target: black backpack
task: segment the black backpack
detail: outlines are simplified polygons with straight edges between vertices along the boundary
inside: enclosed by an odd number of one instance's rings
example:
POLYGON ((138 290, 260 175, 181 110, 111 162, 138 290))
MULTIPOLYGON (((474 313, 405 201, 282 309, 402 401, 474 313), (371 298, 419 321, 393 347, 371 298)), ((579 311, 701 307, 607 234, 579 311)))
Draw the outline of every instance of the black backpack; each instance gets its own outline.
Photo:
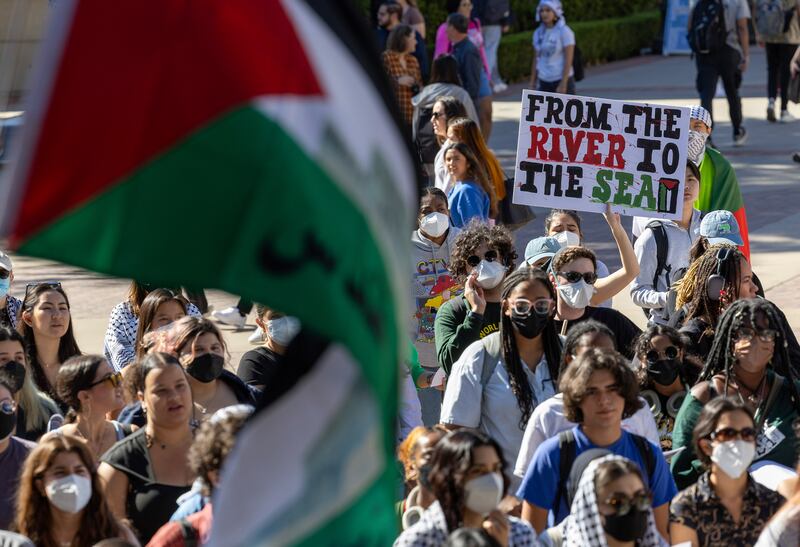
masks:
POLYGON ((440 147, 433 130, 431 119, 433 110, 432 106, 420 109, 416 130, 416 143, 422 163, 426 164, 430 164, 434 163, 436 155, 440 147))
POLYGON ((573 65, 573 77, 576 82, 579 82, 583 80, 585 76, 584 71, 584 63, 582 53, 579 47, 576 44, 574 48, 573 65))
MULTIPOLYGON (((577 442, 572 429, 559 433, 559 476, 555 501, 552 508, 553 513, 557 514, 562 497, 567 497, 566 492, 567 482, 574 462, 576 458, 576 446, 577 442)), ((632 437, 635 444, 646 467, 644 471, 647 475, 648 483, 652 480, 656 467, 656 460, 653 452, 653 448, 647 439, 636 434, 629 433, 632 437)), ((570 505, 572 500, 567 499, 567 503, 570 505)))
POLYGON ((699 0, 692 12, 692 22, 688 34, 688 42, 693 52, 700 54, 711 54, 722 50, 725 44, 728 33, 725 22, 724 8, 722 0, 699 0))
MULTIPOLYGON (((675 294, 673 290, 669 289, 673 280, 678 282, 685 274, 687 269, 683 268, 677 271, 672 276, 672 266, 667 261, 669 246, 666 230, 661 222, 656 220, 649 223, 645 229, 649 229, 652 231, 656 245, 656 257, 657 261, 652 284, 654 290, 657 290, 658 280, 664 274, 665 284, 670 292, 670 297, 668 297, 667 316, 669 316, 674 309, 675 301, 675 294)), ((649 309, 643 308, 644 315, 649 319, 649 309)))

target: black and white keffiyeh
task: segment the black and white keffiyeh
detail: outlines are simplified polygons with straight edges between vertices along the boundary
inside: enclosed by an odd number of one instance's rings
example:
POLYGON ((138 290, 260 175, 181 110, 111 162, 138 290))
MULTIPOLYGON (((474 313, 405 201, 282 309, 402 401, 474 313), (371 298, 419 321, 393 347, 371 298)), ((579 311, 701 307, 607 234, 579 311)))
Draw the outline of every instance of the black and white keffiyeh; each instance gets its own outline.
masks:
MULTIPOLYGON (((595 488, 595 478, 599 464, 610 461, 626 461, 626 458, 615 455, 610 455, 592 461, 586 469, 581 477, 576 495, 571 506, 571 513, 567 518, 564 543, 564 547, 607 547, 606 535, 601 522, 595 488)), ((648 513, 648 528, 644 538, 636 543, 637 547, 659 547, 663 544, 656 527, 651 509, 648 513)))

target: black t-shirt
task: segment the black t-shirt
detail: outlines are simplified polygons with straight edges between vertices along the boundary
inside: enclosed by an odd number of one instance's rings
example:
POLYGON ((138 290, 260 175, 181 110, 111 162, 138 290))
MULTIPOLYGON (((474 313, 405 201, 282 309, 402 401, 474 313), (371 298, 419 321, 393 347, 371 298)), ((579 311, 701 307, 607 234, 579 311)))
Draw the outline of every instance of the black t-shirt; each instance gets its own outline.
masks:
MULTIPOLYGON (((607 326, 614 334, 616 347, 618 351, 629 359, 633 359, 633 346, 635 341, 641 333, 641 330, 629 319, 625 315, 614 309, 588 306, 585 310, 584 314, 578 319, 569 320, 567 332, 576 325, 588 319, 593 319, 607 326)), ((555 320, 557 332, 561 332, 563 321, 559 320, 555 320)))
POLYGON ((281 355, 264 346, 260 346, 243 354, 236 374, 246 383, 253 386, 268 386, 277 373, 282 357, 281 355))

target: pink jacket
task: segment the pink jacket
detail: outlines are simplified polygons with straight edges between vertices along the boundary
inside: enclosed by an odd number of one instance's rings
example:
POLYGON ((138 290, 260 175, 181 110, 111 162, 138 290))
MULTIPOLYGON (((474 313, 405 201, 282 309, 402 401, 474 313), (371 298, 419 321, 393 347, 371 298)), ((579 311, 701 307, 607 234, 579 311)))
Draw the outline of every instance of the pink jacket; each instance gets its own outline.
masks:
MULTIPOLYGON (((480 23, 476 19, 471 19, 468 28, 468 39, 478 48, 487 77, 491 80, 491 76, 488 65, 480 23)), ((437 30, 434 55, 434 59, 452 52, 452 45, 447 38, 446 30, 447 22, 441 24, 437 30)))

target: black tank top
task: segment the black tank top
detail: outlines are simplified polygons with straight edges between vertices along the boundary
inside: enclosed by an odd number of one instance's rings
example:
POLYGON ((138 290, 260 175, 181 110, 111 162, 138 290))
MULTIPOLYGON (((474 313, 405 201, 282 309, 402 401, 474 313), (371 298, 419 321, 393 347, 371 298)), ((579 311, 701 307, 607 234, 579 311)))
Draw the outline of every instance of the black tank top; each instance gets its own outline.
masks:
POLYGON ((184 486, 165 485, 155 482, 149 452, 146 443, 145 431, 143 427, 114 445, 107 451, 101 460, 127 475, 129 483, 126 505, 126 512, 142 544, 146 545, 162 525, 168 522, 173 513, 177 510, 177 499, 190 489, 190 485, 184 486))

